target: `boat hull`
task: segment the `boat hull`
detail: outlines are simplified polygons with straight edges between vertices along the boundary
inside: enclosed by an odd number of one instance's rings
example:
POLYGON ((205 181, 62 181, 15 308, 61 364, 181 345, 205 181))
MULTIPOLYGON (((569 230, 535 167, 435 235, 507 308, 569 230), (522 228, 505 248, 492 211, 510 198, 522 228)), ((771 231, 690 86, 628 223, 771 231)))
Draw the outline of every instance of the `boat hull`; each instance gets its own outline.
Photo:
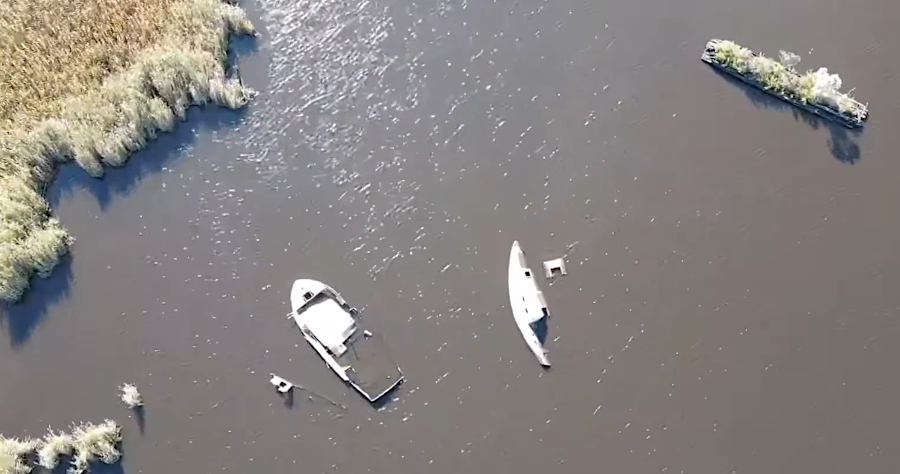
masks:
POLYGON ((542 293, 534 279, 534 274, 527 265, 524 254, 518 243, 514 242, 511 249, 509 264, 508 284, 510 303, 514 319, 519 330, 528 347, 542 366, 547 367, 551 366, 546 349, 543 346, 534 329, 534 325, 544 323, 549 317, 549 312, 542 293))
POLYGON ((366 328, 356 309, 349 306, 339 293, 329 286, 314 280, 296 280, 291 292, 292 318, 301 330, 302 335, 325 362, 340 378, 349 384, 370 402, 375 402, 388 393, 403 381, 404 377, 400 368, 394 361, 382 336, 366 328), (355 322, 356 329, 342 344, 343 353, 337 354, 325 346, 310 329, 310 325, 304 318, 306 312, 325 297, 335 301, 341 309, 351 316, 355 322))

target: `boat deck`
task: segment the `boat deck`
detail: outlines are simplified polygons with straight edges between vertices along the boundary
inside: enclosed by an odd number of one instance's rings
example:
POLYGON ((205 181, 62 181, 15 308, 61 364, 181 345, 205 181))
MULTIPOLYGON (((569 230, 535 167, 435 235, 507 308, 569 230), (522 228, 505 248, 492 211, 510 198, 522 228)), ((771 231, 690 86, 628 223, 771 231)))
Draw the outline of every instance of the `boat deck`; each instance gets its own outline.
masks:
POLYGON ((377 334, 368 337, 363 334, 363 328, 359 328, 356 332, 345 344, 347 349, 337 360, 340 365, 353 367, 347 373, 352 385, 370 401, 374 401, 387 393, 403 380, 403 375, 391 356, 381 336, 377 334))

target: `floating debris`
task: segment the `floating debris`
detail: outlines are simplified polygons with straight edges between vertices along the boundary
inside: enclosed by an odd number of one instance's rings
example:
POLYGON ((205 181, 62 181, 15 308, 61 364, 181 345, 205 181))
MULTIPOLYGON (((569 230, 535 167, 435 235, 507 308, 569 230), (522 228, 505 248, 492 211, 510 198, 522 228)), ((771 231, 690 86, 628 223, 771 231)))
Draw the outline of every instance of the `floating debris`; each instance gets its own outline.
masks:
POLYGON ((543 262, 543 266, 545 271, 546 278, 551 279, 557 276, 563 276, 567 274, 565 263, 563 258, 557 258, 543 262))
POLYGON ((346 406, 335 401, 330 398, 302 386, 293 383, 271 372, 270 377, 270 383, 277 389, 280 394, 285 394, 292 398, 293 394, 292 390, 296 388, 296 389, 304 391, 310 394, 309 399, 312 400, 312 395, 314 395, 325 400, 335 406, 339 407, 344 410, 347 410, 346 406))
POLYGON ((286 393, 293 389, 294 385, 286 380, 274 374, 270 374, 271 376, 270 383, 275 386, 279 393, 286 393))

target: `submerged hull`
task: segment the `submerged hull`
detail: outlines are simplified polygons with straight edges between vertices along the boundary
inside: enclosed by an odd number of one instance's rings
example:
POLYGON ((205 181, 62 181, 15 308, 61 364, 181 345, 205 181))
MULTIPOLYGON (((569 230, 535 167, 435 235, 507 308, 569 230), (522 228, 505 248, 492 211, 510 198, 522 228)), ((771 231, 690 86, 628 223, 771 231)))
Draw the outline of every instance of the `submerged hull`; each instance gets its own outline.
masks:
POLYGON ((532 271, 528 267, 523 253, 518 242, 514 242, 510 253, 508 283, 510 303, 514 319, 528 347, 539 361, 541 365, 547 367, 551 365, 547 353, 535 331, 535 326, 539 324, 545 324, 550 315, 542 293, 538 287, 532 271))
POLYGON ((743 82, 814 115, 837 122, 851 129, 862 127, 868 116, 868 111, 864 109, 861 119, 855 116, 842 113, 838 110, 820 104, 807 102, 772 89, 768 88, 750 74, 745 74, 728 67, 717 60, 715 54, 715 45, 722 41, 714 39, 708 42, 701 59, 715 68, 736 78, 743 82))
POLYGON ((393 360, 382 337, 366 329, 356 309, 349 306, 345 300, 331 287, 315 280, 296 280, 292 289, 291 294, 292 317, 300 329, 304 337, 335 373, 371 402, 375 402, 402 382, 404 378, 399 366, 393 360), (322 316, 325 315, 317 305, 328 305, 328 310, 333 311, 336 317, 352 317, 355 328, 346 340, 328 347, 329 342, 316 334, 316 327, 323 327, 322 316), (311 319, 314 311, 318 312, 315 321, 311 319), (337 314, 340 310, 345 314, 337 314))

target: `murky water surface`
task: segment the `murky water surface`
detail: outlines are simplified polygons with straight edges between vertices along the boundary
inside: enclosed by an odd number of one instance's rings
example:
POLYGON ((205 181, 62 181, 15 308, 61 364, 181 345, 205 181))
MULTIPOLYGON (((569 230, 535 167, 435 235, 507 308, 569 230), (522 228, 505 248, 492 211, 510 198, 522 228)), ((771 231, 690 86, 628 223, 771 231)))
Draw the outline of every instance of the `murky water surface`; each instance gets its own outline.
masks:
POLYGON ((0 344, 0 432, 33 435, 80 420, 117 419, 125 425, 124 472, 397 472, 410 473, 606 471, 628 473, 894 472, 898 461, 898 307, 900 220, 891 209, 900 199, 897 126, 899 122, 896 2, 651 0, 631 2, 539 1, 259 0, 246 5, 263 34, 255 46, 239 41, 236 54, 246 81, 262 93, 244 113, 194 109, 188 122, 100 182, 68 167, 52 191, 56 211, 78 240, 71 260, 1 318, 9 344, 0 344), (290 283, 300 276, 323 280, 340 290, 386 338, 409 380, 384 407, 373 409, 329 372, 285 317, 290 283), (806 67, 828 66, 871 107, 871 121, 861 135, 817 123, 716 73, 698 59, 705 43, 713 37, 730 38, 771 55, 784 48, 802 54, 806 67), (555 366, 545 373, 527 351, 508 310, 506 275, 509 246, 519 239, 533 267, 566 253, 569 275, 543 288, 553 313, 547 345, 555 366), (271 371, 348 405, 346 412, 300 396, 287 408, 266 381, 271 371), (127 380, 141 388, 148 406, 142 427, 117 399, 116 387, 127 380))

